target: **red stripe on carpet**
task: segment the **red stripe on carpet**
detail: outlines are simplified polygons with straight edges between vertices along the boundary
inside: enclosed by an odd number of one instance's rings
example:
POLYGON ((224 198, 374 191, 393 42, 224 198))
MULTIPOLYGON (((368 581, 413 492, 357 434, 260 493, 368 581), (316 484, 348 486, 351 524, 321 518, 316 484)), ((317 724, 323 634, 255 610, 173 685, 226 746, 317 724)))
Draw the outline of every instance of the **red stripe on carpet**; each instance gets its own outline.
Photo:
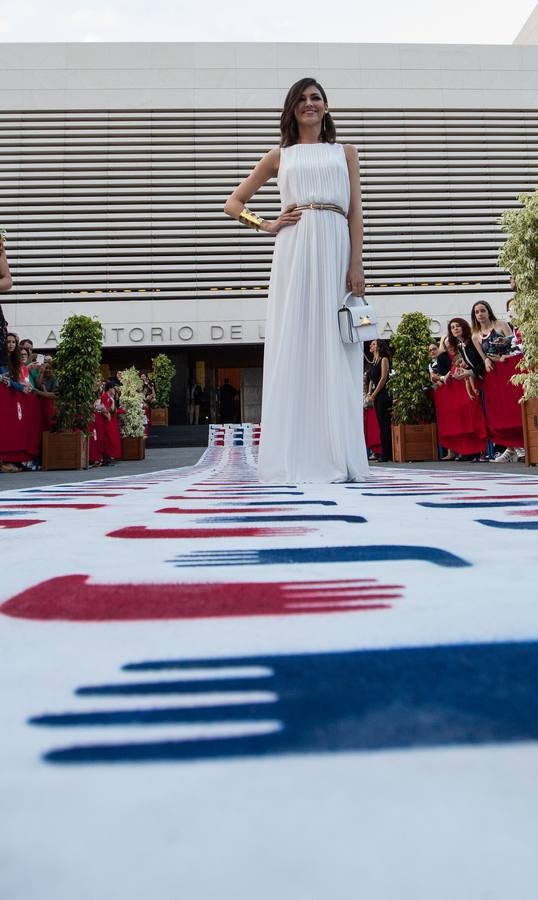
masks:
MULTIPOLYGON (((370 585, 364 588, 350 580, 345 601, 339 601, 339 589, 332 591, 333 582, 328 582, 325 590, 319 581, 314 583, 316 600, 310 605, 300 590, 310 588, 309 582, 289 583, 232 583, 92 584, 87 575, 68 575, 44 581, 18 594, 0 606, 0 612, 13 617, 40 620, 90 621, 180 619, 265 615, 291 615, 351 612, 390 608, 389 602, 373 602, 401 598, 400 586, 370 585), (290 599, 290 587, 298 589, 290 599), (349 605, 354 599, 359 604, 353 607, 349 605)), ((340 587, 347 582, 338 582, 340 587)))
POLYGON ((108 537, 133 539, 187 538, 194 539, 237 537, 258 537, 303 535, 317 530, 301 526, 297 527, 249 527, 219 528, 155 529, 144 526, 132 526, 119 529, 107 534, 108 537))

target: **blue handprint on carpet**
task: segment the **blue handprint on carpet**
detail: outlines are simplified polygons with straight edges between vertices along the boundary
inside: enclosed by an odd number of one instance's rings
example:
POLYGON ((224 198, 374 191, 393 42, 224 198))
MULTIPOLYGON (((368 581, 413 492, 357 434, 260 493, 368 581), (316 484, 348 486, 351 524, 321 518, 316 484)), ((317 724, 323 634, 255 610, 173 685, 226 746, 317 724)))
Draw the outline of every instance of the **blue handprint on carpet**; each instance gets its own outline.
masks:
POLYGON ((258 656, 250 658, 146 661, 124 665, 123 673, 130 681, 82 686, 74 692, 82 702, 90 701, 93 709, 37 716, 30 723, 49 728, 99 728, 121 736, 105 742, 73 744, 48 751, 44 758, 50 762, 65 764, 171 762, 277 755, 417 748, 536 740, 538 736, 538 642, 510 642, 311 654, 258 656), (152 739, 152 726, 199 726, 198 738, 152 739), (129 727, 147 728, 147 740, 129 741, 129 727), (137 708, 136 698, 159 698, 159 706, 137 708), (117 698, 118 709, 109 708, 112 699, 117 698), (127 709, 121 706, 126 702, 136 701, 127 709), (106 709, 97 708, 106 697, 106 709), (221 727, 220 737, 210 730, 221 727), (189 694, 189 705, 180 702, 189 694))

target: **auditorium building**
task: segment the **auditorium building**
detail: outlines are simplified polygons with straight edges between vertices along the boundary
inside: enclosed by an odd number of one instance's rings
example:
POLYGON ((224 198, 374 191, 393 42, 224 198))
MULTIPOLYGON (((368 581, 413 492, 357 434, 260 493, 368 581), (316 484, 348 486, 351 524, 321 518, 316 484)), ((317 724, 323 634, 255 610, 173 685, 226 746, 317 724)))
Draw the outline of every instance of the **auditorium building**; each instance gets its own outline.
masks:
MULTIPOLYGON (((503 236, 497 223, 502 210, 517 206, 517 194, 538 187, 538 45, 525 42, 525 29, 516 44, 499 46, 331 44, 3 44, 0 95, 0 224, 8 229, 7 249, 15 286, 2 300, 11 328, 43 350, 54 350, 64 318, 72 312, 96 315, 105 328, 104 360, 111 372, 132 364, 149 369, 152 357, 164 350, 176 365, 172 422, 185 422, 187 387, 194 380, 207 386, 206 419, 216 417, 216 390, 226 377, 240 391, 242 419, 252 421, 259 417, 267 292, 273 241, 268 235, 244 229, 223 214, 224 199, 264 153, 278 142, 279 112, 288 86, 304 75, 314 75, 326 88, 340 141, 355 144, 360 154, 365 228, 365 268, 369 296, 378 310, 383 336, 389 337, 405 311, 421 310, 431 317, 433 333, 442 333, 450 316, 468 316, 473 301, 485 298, 500 315, 510 294, 509 277, 495 265, 503 236)), ((249 206, 269 219, 279 213, 277 182, 263 188, 249 206)))

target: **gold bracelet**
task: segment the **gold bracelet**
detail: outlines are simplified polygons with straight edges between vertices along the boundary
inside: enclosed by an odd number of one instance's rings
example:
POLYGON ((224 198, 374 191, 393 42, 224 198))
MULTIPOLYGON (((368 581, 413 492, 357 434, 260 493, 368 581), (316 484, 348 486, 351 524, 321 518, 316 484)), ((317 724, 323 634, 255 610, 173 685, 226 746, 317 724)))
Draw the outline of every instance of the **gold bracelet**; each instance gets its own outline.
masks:
POLYGON ((260 231, 260 226, 264 223, 264 219, 258 216, 246 207, 244 207, 240 214, 238 221, 248 227, 254 228, 256 231, 260 231))

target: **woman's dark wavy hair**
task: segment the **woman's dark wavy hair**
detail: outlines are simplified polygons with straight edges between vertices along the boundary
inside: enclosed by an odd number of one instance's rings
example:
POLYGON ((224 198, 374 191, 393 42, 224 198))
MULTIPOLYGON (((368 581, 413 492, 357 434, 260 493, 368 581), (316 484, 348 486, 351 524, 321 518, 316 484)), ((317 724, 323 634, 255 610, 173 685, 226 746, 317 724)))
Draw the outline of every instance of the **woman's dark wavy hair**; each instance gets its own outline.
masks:
POLYGON ((15 338, 16 343, 15 348, 12 352, 7 353, 8 372, 11 379, 16 382, 19 382, 22 363, 21 360, 21 349, 19 344, 18 337, 15 333, 9 332, 7 334, 7 338, 11 337, 15 338))
POLYGON ((392 351, 389 340, 383 339, 375 339, 377 344, 377 351, 380 358, 387 358, 391 364, 392 359, 392 351))
MULTIPOLYGON (((319 91, 325 103, 328 103, 326 94, 322 86, 313 77, 305 77, 291 86, 287 94, 281 116, 280 123, 281 137, 280 146, 287 147, 297 144, 299 135, 297 123, 294 113, 296 107, 304 91, 311 86, 315 86, 319 91)), ((334 143, 336 139, 336 132, 335 125, 330 113, 326 112, 323 118, 320 138, 320 142, 334 143)))
POLYGON ((487 309, 490 320, 493 325, 497 320, 492 308, 488 302, 482 300, 474 302, 471 312, 471 325, 473 334, 480 331, 480 326, 476 317, 475 313, 475 309, 477 305, 483 305, 487 309))
POLYGON ((465 319, 458 317, 453 317, 448 323, 447 330, 446 343, 453 351, 457 350, 459 342, 452 334, 451 329, 452 322, 460 325, 462 329, 462 334, 461 343, 466 344, 472 340, 472 334, 470 325, 465 319))

